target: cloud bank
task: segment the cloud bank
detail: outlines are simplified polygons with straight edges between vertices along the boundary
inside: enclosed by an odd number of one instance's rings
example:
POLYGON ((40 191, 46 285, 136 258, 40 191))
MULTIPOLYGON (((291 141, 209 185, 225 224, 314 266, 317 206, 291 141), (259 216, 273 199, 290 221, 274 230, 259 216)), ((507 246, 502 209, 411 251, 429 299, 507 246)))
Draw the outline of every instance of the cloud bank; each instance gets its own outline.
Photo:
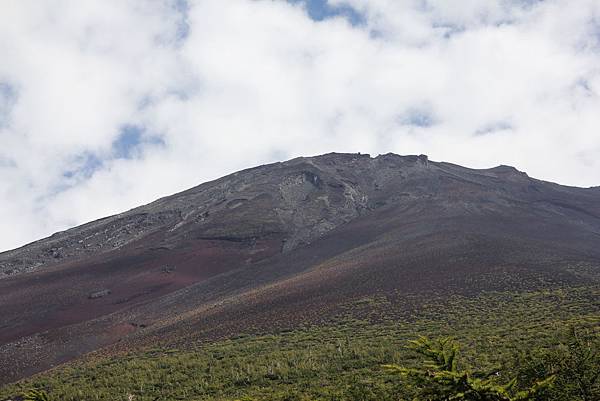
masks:
POLYGON ((538 178, 576 186, 600 186, 600 3, 596 0, 567 1, 467 0, 452 3, 441 0, 260 0, 136 1, 108 0, 83 2, 7 0, 0 7, 0 251, 12 248, 77 224, 128 209, 234 171, 259 164, 332 151, 345 152, 419 154, 476 168, 510 164, 538 178))

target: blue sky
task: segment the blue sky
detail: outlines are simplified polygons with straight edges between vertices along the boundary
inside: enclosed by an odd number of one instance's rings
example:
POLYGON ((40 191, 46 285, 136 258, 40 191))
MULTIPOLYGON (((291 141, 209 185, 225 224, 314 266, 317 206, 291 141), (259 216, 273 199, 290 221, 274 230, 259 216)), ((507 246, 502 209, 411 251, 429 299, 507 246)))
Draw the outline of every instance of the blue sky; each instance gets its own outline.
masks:
POLYGON ((365 23, 365 16, 361 14, 355 9, 347 5, 333 6, 325 0, 288 0, 291 4, 304 3, 309 16, 312 20, 321 21, 330 18, 340 16, 346 18, 353 25, 359 25, 365 23))
POLYGON ((144 127, 132 124, 128 124, 121 127, 119 134, 114 140, 111 145, 111 152, 107 157, 114 159, 129 159, 143 157, 141 153, 147 146, 165 146, 164 141, 158 136, 152 136, 147 133, 144 127))
POLYGON ((442 160, 476 168, 512 165, 534 177, 575 186, 600 186, 600 54, 599 39, 600 4, 597 0, 553 1, 486 0, 451 2, 444 0, 348 0, 341 1, 169 0, 159 2, 107 0, 41 2, 24 0, 4 3, 0 19, 0 217, 0 250, 8 249, 81 223, 128 209, 240 169, 300 156, 332 152, 427 154, 433 160, 442 160))

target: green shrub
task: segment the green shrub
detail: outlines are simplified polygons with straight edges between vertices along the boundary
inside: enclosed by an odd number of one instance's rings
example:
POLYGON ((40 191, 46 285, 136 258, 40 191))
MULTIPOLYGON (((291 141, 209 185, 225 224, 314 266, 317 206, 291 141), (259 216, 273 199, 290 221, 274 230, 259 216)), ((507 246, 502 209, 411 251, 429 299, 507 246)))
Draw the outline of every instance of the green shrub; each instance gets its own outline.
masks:
POLYGON ((595 401, 600 400, 600 336, 590 329, 579 329, 571 326, 557 341, 557 345, 549 348, 539 348, 532 351, 522 353, 516 360, 515 369, 521 382, 530 384, 542 376, 552 375, 556 378, 554 386, 546 391, 544 395, 538 400, 551 401, 595 401))
POLYGON ((26 401, 50 401, 50 399, 47 393, 43 390, 41 390, 31 389, 23 395, 23 399, 26 401))
POLYGON ((426 359, 418 368, 408 368, 395 365, 384 365, 387 369, 397 372, 405 378, 410 386, 414 388, 415 400, 424 401, 446 401, 450 400, 479 401, 519 401, 534 400, 537 394, 549 387, 554 379, 553 375, 534 383, 529 389, 515 392, 516 378, 505 384, 498 384, 496 380, 500 372, 496 371, 485 372, 481 371, 472 371, 458 368, 458 359, 459 347, 457 343, 448 337, 433 341, 425 337, 421 337, 417 340, 410 341, 409 348, 426 359))

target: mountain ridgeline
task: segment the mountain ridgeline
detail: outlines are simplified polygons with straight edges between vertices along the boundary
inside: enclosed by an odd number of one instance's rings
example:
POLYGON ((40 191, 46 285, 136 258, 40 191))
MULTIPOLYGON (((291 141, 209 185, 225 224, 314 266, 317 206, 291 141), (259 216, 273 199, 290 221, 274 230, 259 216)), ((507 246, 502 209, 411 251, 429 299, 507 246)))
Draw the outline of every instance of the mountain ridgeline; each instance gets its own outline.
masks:
POLYGON ((428 172, 430 165, 426 156, 406 157, 387 155, 372 159, 367 155, 333 154, 315 158, 301 158, 245 170, 121 214, 102 219, 52 236, 19 249, 2 254, 0 258, 0 274, 9 275, 38 270, 43 267, 114 251, 142 240, 146 249, 170 249, 188 242, 207 240, 219 240, 239 242, 275 241, 278 247, 277 252, 290 250, 318 238, 328 231, 359 216, 365 212, 390 203, 396 203, 404 197, 422 197, 426 195, 424 184, 436 177, 428 172))
POLYGON ((422 306, 423 300, 481 296, 493 292, 522 292, 588 286, 598 288, 600 281, 600 189, 568 187, 534 179, 510 166, 477 170, 430 160, 425 156, 334 154, 304 157, 244 170, 120 214, 79 226, 0 255, 0 383, 14 381, 96 350, 111 354, 158 344, 171 346, 233 337, 245 333, 268 333, 315 325, 328 325, 349 313, 355 318, 375 318, 360 300, 385 299, 390 321, 403 321, 422 306))

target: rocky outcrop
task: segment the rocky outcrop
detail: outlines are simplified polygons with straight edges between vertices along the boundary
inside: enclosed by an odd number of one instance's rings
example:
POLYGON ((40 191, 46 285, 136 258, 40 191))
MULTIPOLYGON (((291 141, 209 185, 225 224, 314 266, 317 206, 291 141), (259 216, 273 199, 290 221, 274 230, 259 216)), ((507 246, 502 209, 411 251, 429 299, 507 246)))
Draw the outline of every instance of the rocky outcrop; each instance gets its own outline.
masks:
POLYGON ((103 289, 92 293, 87 297, 90 299, 95 299, 104 297, 111 294, 111 290, 107 289, 103 289))

